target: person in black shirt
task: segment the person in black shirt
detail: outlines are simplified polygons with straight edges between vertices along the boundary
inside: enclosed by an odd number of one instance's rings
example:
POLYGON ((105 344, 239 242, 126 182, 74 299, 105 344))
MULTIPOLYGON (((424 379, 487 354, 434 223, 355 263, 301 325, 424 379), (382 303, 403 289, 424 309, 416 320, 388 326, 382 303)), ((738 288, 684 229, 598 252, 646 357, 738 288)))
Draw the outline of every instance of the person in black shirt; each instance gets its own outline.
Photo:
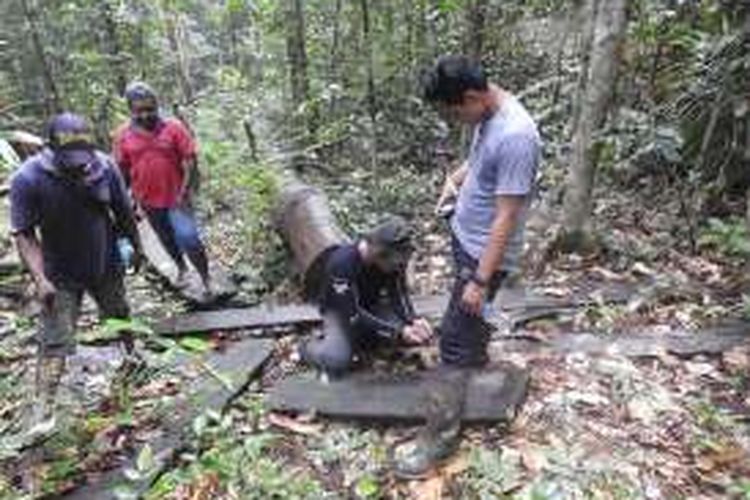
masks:
POLYGON ((416 316, 407 292, 405 270, 413 250, 411 228, 400 217, 394 217, 375 228, 356 243, 335 248, 327 259, 319 302, 319 306, 324 319, 324 327, 321 335, 312 339, 301 347, 302 359, 329 374, 340 374, 350 370, 356 353, 366 352, 383 340, 397 341, 401 340, 408 344, 422 344, 432 336, 432 329, 426 320, 416 316))

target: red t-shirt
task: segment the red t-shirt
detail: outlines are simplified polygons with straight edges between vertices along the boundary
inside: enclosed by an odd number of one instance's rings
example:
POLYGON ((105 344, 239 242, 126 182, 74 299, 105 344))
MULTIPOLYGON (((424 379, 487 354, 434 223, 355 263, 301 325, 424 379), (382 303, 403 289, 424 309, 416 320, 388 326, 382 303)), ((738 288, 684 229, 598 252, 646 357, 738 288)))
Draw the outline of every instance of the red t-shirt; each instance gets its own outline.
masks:
POLYGON ((179 120, 169 118, 162 121, 154 131, 148 131, 125 124, 117 130, 114 145, 114 151, 117 162, 124 174, 129 178, 133 196, 143 206, 151 208, 171 208, 175 206, 184 180, 183 162, 194 157, 197 151, 196 143, 186 128, 179 120))

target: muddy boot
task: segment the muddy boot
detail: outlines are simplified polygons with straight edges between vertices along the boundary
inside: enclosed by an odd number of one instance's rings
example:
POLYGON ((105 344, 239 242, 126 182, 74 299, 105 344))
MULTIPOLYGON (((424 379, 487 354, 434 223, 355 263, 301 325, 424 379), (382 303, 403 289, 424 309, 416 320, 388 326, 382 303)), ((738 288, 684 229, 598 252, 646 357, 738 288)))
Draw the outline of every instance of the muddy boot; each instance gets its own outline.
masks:
POLYGON ((213 299, 215 294, 214 292, 213 283, 211 278, 208 274, 204 277, 202 277, 203 293, 204 299, 207 300, 213 299))
POLYGON ((441 367, 436 374, 436 379, 433 383, 426 402, 426 425, 414 441, 398 447, 393 452, 393 469, 396 476, 405 479, 418 479, 426 476, 456 451, 460 442, 461 430, 461 420, 469 374, 468 370, 441 367))
POLYGON ((62 356, 43 356, 37 361, 35 391, 35 399, 27 426, 25 441, 34 442, 45 439, 55 432, 56 422, 55 408, 57 395, 61 380, 65 370, 66 357, 62 356))
POLYGON ((188 286, 189 282, 189 271, 187 266, 178 266, 178 273, 176 278, 175 287, 178 289, 182 289, 188 286))

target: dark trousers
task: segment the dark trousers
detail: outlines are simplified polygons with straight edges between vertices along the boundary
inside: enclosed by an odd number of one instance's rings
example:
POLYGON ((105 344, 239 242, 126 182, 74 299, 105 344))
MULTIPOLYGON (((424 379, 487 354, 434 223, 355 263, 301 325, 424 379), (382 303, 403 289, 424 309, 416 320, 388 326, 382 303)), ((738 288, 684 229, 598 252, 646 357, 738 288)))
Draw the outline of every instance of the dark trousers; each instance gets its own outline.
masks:
MULTIPOLYGON (((322 330, 305 344, 303 350, 303 356, 306 361, 327 372, 339 374, 349 371, 352 367, 356 355, 366 358, 374 351, 387 344, 388 340, 376 331, 363 327, 356 327, 348 326, 340 314, 335 311, 329 311, 324 314, 324 322, 322 330)), ((378 306, 373 312, 379 316, 394 322, 401 321, 389 305, 384 304, 378 306)))
POLYGON ((148 219, 168 253, 180 267, 184 267, 183 258, 183 253, 187 253, 204 250, 193 214, 183 209, 164 209, 146 208, 145 211, 148 219))
MULTIPOLYGON (((493 328, 485 319, 483 315, 474 315, 465 311, 461 305, 463 290, 478 266, 478 261, 464 251, 455 235, 452 239, 452 246, 455 276, 448 307, 443 317, 439 328, 440 336, 440 350, 441 362, 446 365, 464 368, 483 366, 487 361, 487 346, 493 328)), ((491 278, 486 291, 486 305, 493 301, 506 274, 499 270, 491 278)))

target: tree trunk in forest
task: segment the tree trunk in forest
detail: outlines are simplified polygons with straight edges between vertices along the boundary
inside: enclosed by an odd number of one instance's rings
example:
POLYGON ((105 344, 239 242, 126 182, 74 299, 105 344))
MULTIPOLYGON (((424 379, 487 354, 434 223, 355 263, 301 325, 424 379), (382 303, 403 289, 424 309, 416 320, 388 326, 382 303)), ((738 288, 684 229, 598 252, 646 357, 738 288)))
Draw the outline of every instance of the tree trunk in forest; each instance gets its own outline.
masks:
POLYGON ((578 14, 578 20, 583 26, 579 40, 577 49, 580 56, 581 64, 581 68, 578 79, 575 100, 575 106, 572 119, 573 123, 573 135, 578 129, 578 125, 588 81, 589 75, 589 67, 596 24, 597 8, 602 2, 599 0, 583 0, 580 6, 578 14))
POLYGON ((566 192, 564 202, 564 233, 568 249, 573 250, 581 248, 586 240, 591 208, 591 194, 597 161, 598 152, 596 134, 604 124, 616 81, 619 59, 619 49, 626 27, 626 0, 599 0, 599 7, 592 9, 596 15, 589 61, 586 67, 586 75, 573 144, 573 150, 570 168, 566 184, 566 192))
MULTIPOLYGON (((745 171, 750 171, 750 112, 746 111, 744 123, 745 129, 744 167, 745 171)), ((745 54, 750 54, 750 5, 746 5, 744 14, 743 39, 745 54)), ((748 188, 746 195, 746 220, 748 228, 750 229, 750 188, 748 188)), ((747 102, 747 105, 750 109, 750 97, 746 93, 745 98, 747 102)))
POLYGON ((373 58, 370 19, 370 12, 368 0, 360 0, 362 19, 362 28, 363 42, 365 53, 366 76, 367 109, 374 127, 377 110, 375 92, 373 58))
POLYGON ((262 33, 260 27, 256 24, 253 29, 253 42, 255 51, 255 55, 253 58, 253 79, 259 87, 264 81, 265 71, 263 57, 263 42, 262 33))
POLYGON ((36 5, 31 5, 35 0, 21 0, 24 16, 28 26, 30 36, 35 51, 41 65, 42 75, 44 81, 44 85, 48 95, 45 98, 45 106, 48 115, 62 111, 62 100, 56 82, 52 68, 45 52, 38 21, 39 14, 36 5))
POLYGON ((376 123, 377 113, 377 102, 375 92, 373 51, 372 44, 370 16, 370 6, 368 0, 360 0, 361 13, 362 17, 362 38, 365 54, 366 76, 366 93, 367 111, 370 119, 369 142, 369 152, 371 168, 375 168, 377 163, 378 146, 377 141, 378 140, 376 123))
POLYGON ((325 258, 333 248, 349 241, 348 237, 338 225, 328 205, 326 197, 321 191, 303 183, 290 176, 283 183, 277 198, 275 217, 276 224, 290 248, 294 258, 295 265, 303 280, 306 297, 315 297, 318 291, 325 258))
MULTIPOLYGON (((328 80, 329 84, 340 84, 339 69, 339 49, 341 33, 341 13, 343 0, 336 0, 333 15, 333 25, 329 65, 328 80)), ((331 98, 329 108, 329 112, 334 115, 337 107, 338 101, 335 91, 331 98)))
POLYGON ((307 72, 307 59, 305 39, 305 25, 304 6, 302 0, 287 0, 286 44, 292 100, 293 112, 296 114, 308 99, 309 87, 307 72))
POLYGON ((472 0, 466 8, 467 20, 467 31, 464 44, 464 53, 475 61, 481 61, 482 57, 484 42, 484 34, 487 14, 488 4, 485 0, 472 0))
POLYGON ((175 56, 175 62, 180 88, 184 102, 192 102, 194 94, 190 74, 189 60, 187 55, 184 50, 182 32, 179 13, 166 11, 162 8, 160 11, 168 43, 175 56))
POLYGON ((124 65, 125 61, 122 54, 117 24, 113 12, 112 6, 109 0, 104 0, 99 3, 100 10, 106 34, 104 42, 106 52, 110 58, 115 78, 115 84, 118 95, 123 96, 128 82, 128 78, 126 69, 124 65))

